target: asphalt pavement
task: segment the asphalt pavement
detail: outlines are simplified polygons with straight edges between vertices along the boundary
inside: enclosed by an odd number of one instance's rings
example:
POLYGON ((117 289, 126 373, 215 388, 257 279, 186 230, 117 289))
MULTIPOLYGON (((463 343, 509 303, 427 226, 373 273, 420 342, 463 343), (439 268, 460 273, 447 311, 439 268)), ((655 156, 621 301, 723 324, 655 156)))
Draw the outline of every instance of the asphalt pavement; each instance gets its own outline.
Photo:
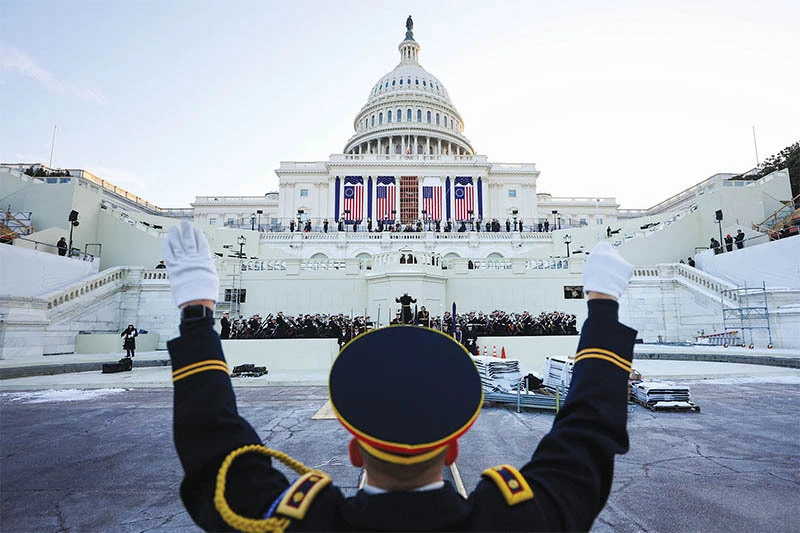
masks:
MULTIPOLYGON (((800 520, 800 428, 800 377, 791 374, 684 380, 702 411, 695 413, 653 412, 633 403, 629 407, 630 452, 617 460, 611 497, 592 529, 599 532, 710 532, 795 531, 800 520)), ((137 387, 43 388, 0 392, 0 510, 0 529, 4 532, 178 532, 197 530, 180 502, 179 489, 182 472, 172 441, 172 394, 169 387, 137 387)), ((333 476, 335 482, 351 493, 356 490, 360 471, 349 465, 346 444, 350 435, 325 412, 327 388, 319 386, 255 386, 260 378, 235 381, 240 411, 250 421, 265 443, 333 476)), ((462 438, 458 469, 468 490, 475 486, 483 469, 501 463, 522 466, 553 422, 555 413, 487 404, 473 428, 462 438)), ((144 371, 156 373, 150 379, 170 378, 168 368, 151 367, 127 373, 145 381, 144 371)))

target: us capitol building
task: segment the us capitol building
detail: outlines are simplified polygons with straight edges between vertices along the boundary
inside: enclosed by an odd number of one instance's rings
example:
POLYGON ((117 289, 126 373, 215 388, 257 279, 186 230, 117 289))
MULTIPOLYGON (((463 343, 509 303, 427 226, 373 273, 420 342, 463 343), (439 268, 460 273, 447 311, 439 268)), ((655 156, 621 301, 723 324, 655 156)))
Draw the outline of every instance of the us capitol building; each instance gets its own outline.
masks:
MULTIPOLYGON (((106 339, 118 351, 119 332, 130 322, 150 333, 140 337, 140 350, 163 349, 168 339, 177 335, 177 312, 170 296, 167 270, 157 269, 164 232, 187 218, 205 230, 216 260, 221 283, 217 311, 247 316, 260 313, 369 315, 375 323, 386 325, 399 308, 395 298, 407 292, 436 317, 457 304, 459 313, 472 311, 541 312, 560 311, 586 317, 580 288, 586 254, 598 241, 609 240, 637 269, 622 302, 622 320, 638 330, 643 342, 703 342, 708 336, 736 329, 746 342, 800 349, 796 331, 800 330, 799 239, 768 240, 766 222, 779 216, 792 199, 787 170, 757 179, 742 179, 732 174, 716 174, 648 209, 622 210, 613 197, 557 198, 537 190, 538 171, 533 163, 494 163, 478 153, 464 134, 464 122, 442 82, 423 68, 409 16, 397 66, 376 82, 354 119, 354 132, 340 153, 316 162, 283 161, 277 171, 279 191, 260 196, 201 196, 186 208, 163 208, 82 169, 51 169, 36 163, 4 163, 0 168, 0 196, 8 206, 0 226, 6 246, 0 246, 0 358, 28 360, 42 356, 100 351, 106 339), (745 248, 716 256, 708 249, 709 239, 742 230, 746 236, 745 248), (73 252, 62 257, 54 244, 68 235, 73 252), (697 269, 678 262, 695 257, 697 269)), ((548 353, 572 355, 578 338, 525 340, 546 344, 548 353)))

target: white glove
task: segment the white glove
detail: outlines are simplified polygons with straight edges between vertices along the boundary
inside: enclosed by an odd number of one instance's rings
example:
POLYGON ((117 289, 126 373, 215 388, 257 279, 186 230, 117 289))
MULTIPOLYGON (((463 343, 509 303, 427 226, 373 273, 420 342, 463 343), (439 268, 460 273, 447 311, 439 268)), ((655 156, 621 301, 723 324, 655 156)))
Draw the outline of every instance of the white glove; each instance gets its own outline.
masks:
POLYGON ((216 302, 219 294, 219 280, 207 241, 202 231, 192 225, 187 221, 182 221, 180 225, 171 227, 163 243, 163 252, 169 276, 173 297, 177 306, 193 300, 211 300, 216 302))
POLYGON ((625 290, 633 274, 633 265, 624 260, 615 248, 606 242, 601 242, 592 249, 584 270, 584 292, 593 291, 609 295, 618 300, 625 290))

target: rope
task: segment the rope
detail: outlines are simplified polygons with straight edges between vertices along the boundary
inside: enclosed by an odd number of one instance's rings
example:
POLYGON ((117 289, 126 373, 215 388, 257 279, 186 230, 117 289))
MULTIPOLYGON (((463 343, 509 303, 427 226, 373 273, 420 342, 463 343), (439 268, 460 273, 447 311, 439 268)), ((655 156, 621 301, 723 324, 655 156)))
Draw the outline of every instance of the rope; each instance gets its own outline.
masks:
POLYGON ((221 465, 217 476, 214 500, 215 507, 227 524, 239 531, 247 533, 282 533, 290 524, 290 519, 274 517, 263 519, 252 519, 237 514, 230 508, 225 497, 225 491, 228 471, 232 463, 238 456, 252 452, 274 458, 301 475, 313 471, 300 462, 281 452, 267 448, 262 445, 251 444, 241 447, 230 453, 225 459, 221 465))

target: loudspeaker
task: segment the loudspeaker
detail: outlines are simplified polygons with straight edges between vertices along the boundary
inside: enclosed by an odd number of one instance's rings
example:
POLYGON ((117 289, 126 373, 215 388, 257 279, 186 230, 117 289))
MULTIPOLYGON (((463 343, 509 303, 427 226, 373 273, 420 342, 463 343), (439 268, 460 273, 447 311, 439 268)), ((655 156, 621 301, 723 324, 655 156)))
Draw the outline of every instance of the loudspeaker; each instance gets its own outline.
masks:
POLYGON ((75 210, 72 210, 69 215, 68 221, 70 222, 74 222, 78 220, 78 218, 79 212, 75 210))
POLYGON ((717 210, 715 213, 716 220, 719 221, 723 220, 723 214, 722 210, 717 210))

